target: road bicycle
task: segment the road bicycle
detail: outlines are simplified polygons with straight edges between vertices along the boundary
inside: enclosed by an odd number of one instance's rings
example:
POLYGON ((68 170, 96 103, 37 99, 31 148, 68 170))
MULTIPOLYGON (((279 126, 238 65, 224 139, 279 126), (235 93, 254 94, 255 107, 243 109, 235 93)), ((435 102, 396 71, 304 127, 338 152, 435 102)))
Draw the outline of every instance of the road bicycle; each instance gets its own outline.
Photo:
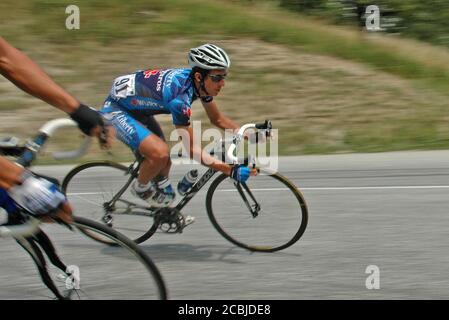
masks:
MULTIPOLYGON (((10 211, 8 222, 0 226, 0 238, 14 238, 28 253, 37 267, 42 281, 57 299, 167 299, 167 290, 161 274, 149 256, 129 238, 104 224, 79 216, 74 216, 71 225, 63 223, 44 224, 23 208, 19 208, 13 215, 10 211), (108 248, 84 236, 75 230, 88 230, 90 234, 98 235, 114 244, 114 247, 108 248), (56 241, 51 241, 46 232, 50 232, 56 241), (51 263, 47 264, 47 258, 51 263)), ((2 261, 2 270, 0 274, 0 297, 7 298, 41 299, 47 297, 48 291, 40 285, 35 285, 35 271, 30 271, 30 266, 19 253, 2 261), (18 297, 14 295, 20 288, 24 289, 18 297)), ((57 129, 76 125, 73 121, 66 119, 56 119, 45 124, 33 140, 21 146, 17 138, 8 138, 0 141, 0 154, 18 159, 17 163, 25 167, 29 167, 47 140, 57 129)), ((86 147, 79 150, 56 154, 56 158, 79 155, 86 147)), ((57 183, 56 179, 36 174, 57 183)), ((6 247, 0 246, 0 252, 6 247)), ((9 256, 2 253, 2 257, 9 256)))
MULTIPOLYGON (((209 185, 206 196, 206 210, 212 224, 219 233, 233 244, 251 251, 273 252, 287 248, 299 240, 306 229, 308 218, 308 212, 305 200, 298 188, 284 176, 272 169, 256 167, 254 155, 249 154, 241 160, 233 153, 244 140, 244 132, 249 129, 256 129, 258 134, 269 135, 272 129, 271 121, 259 124, 245 124, 230 141, 222 140, 218 143, 222 148, 215 148, 209 153, 235 165, 242 162, 257 168, 259 175, 250 177, 245 183, 239 183, 222 173, 209 185)), ((185 226, 185 221, 181 211, 218 171, 210 168, 202 174, 196 182, 175 206, 160 208, 153 207, 130 194, 130 185, 138 175, 142 157, 136 154, 136 160, 128 166, 111 161, 97 161, 81 164, 70 171, 63 180, 62 189, 72 204, 88 217, 105 224, 125 234, 137 243, 142 243, 158 231, 170 233, 182 232, 185 226)), ((81 230, 89 236, 99 241, 111 244, 109 240, 92 233, 88 230, 81 230)))

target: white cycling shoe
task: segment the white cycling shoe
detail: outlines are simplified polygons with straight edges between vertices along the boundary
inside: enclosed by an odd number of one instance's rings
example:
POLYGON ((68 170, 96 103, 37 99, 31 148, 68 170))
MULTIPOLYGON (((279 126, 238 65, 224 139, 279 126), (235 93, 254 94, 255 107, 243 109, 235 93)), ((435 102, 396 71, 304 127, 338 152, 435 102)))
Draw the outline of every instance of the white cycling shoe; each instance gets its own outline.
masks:
POLYGON ((137 181, 135 181, 131 188, 131 193, 135 196, 145 201, 154 207, 166 207, 170 205, 174 200, 176 195, 170 183, 162 188, 153 183, 148 189, 142 191, 138 190, 137 181))

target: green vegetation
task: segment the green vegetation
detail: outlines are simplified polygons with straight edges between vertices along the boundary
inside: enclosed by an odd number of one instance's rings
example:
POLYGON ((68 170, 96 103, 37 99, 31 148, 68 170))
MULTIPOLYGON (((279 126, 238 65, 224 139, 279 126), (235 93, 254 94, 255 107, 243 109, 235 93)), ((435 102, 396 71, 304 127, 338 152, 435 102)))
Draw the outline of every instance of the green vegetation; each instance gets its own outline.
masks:
MULTIPOLYGON (((449 144, 447 101, 449 85, 449 52, 445 49, 391 35, 362 33, 358 28, 338 26, 312 18, 302 16, 279 6, 280 1, 220 0, 98 0, 94 1, 36 0, 21 1, 3 0, 0 4, 0 29, 4 37, 18 47, 24 50, 60 83, 86 103, 99 107, 107 94, 112 79, 121 74, 143 68, 185 66, 187 48, 209 41, 217 43, 228 50, 233 61, 230 77, 222 94, 217 100, 222 110, 240 123, 272 119, 279 132, 279 146, 282 154, 354 152, 369 152, 393 150, 447 148, 449 144), (78 5, 81 12, 81 30, 66 30, 65 25, 65 8, 72 4, 78 5)), ((0 79, 0 108, 4 121, 0 127, 0 134, 10 133, 25 137, 33 132, 47 119, 63 116, 63 114, 19 92, 0 79)), ((206 116, 199 104, 194 104, 193 120, 205 120, 206 116)), ((129 153, 117 143, 113 152, 117 157, 130 158, 129 153)), ((170 136, 170 117, 160 116, 166 135, 170 136)), ((94 148, 88 157, 109 156, 94 148)), ((70 139, 70 135, 60 142, 70 139)))
POLYGON ((384 26, 385 32, 394 33, 399 33, 403 36, 410 37, 440 45, 444 45, 449 47, 449 3, 445 0, 433 0, 431 1, 419 0, 313 0, 279 0, 282 6, 299 12, 326 18, 336 23, 365 27, 365 22, 364 15, 366 11, 366 7, 370 5, 375 5, 379 7, 381 15, 381 21, 384 26))

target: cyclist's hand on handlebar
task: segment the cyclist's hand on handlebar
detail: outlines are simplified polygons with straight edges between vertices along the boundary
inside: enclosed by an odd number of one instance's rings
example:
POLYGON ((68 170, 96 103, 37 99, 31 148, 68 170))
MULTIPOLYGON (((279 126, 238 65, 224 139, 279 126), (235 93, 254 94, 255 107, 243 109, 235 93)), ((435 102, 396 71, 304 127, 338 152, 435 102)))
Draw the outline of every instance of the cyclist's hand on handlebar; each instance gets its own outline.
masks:
POLYGON ((91 133, 92 136, 96 136, 102 149, 107 149, 111 148, 113 139, 115 135, 115 131, 113 127, 109 125, 105 125, 101 126, 97 126, 92 129, 91 133))
POLYGON ((85 134, 91 136, 93 135, 98 137, 100 144, 102 148, 110 148, 112 140, 114 133, 111 126, 107 125, 104 120, 100 113, 96 110, 92 108, 82 104, 72 113, 70 115, 71 118, 78 123, 79 129, 85 134))
POLYGON ((66 197, 59 189, 57 185, 46 179, 34 175, 31 171, 25 170, 21 177, 21 183, 9 189, 8 193, 13 200, 21 207, 31 214, 37 217, 45 215, 51 215, 53 214, 66 203, 66 197))
POLYGON ((250 176, 253 176, 257 174, 257 169, 251 169, 242 164, 240 165, 236 165, 232 167, 230 177, 231 175, 231 178, 239 182, 246 182, 250 176))

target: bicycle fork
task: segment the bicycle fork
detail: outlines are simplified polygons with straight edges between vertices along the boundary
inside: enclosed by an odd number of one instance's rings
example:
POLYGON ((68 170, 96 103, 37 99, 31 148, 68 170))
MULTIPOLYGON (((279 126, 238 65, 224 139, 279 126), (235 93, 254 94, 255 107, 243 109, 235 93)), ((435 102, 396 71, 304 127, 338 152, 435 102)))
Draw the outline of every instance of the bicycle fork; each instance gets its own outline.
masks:
POLYGON ((256 218, 258 215, 260 211, 260 205, 255 198, 253 194, 250 190, 246 183, 242 183, 234 182, 234 185, 238 191, 242 198, 245 204, 254 218, 256 218), (253 204, 251 204, 243 190, 244 188, 247 194, 248 192, 248 194, 253 202, 253 204), (243 189, 242 188, 243 185, 243 189))

